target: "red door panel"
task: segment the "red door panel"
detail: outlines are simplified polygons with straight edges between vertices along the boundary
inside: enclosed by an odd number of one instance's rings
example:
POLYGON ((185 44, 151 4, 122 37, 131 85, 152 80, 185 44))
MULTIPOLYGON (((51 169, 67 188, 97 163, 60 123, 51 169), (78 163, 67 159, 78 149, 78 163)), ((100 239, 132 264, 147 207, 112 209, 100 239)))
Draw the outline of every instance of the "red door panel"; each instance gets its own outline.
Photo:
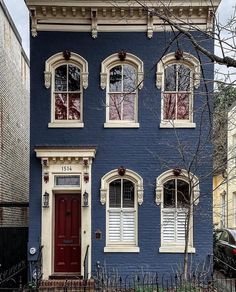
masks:
POLYGON ((81 244, 80 240, 81 232, 81 209, 80 194, 56 194, 55 197, 55 261, 55 265, 54 272, 73 273, 81 273, 81 244))

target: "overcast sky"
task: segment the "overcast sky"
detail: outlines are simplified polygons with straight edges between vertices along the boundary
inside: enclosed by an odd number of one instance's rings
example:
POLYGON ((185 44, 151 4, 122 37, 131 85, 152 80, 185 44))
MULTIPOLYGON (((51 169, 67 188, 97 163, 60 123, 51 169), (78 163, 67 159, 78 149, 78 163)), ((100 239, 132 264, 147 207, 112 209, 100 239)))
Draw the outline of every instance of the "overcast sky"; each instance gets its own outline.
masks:
MULTIPOLYGON (((5 3, 13 19, 20 34, 22 38, 22 40, 23 46, 28 56, 29 56, 29 28, 28 11, 25 5, 24 0, 4 0, 5 3)), ((222 0, 220 6, 218 10, 220 17, 221 21, 225 21, 230 18, 230 16, 235 8, 235 0, 222 0)))

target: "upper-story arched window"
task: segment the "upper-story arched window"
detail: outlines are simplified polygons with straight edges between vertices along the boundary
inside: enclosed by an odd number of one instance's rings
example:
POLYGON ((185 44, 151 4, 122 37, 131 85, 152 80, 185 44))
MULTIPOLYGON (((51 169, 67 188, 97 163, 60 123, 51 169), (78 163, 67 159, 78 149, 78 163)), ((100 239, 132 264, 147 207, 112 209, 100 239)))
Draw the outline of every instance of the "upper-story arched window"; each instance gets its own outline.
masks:
POLYGON ((161 127, 195 127, 195 124, 193 120, 194 92, 194 87, 196 88, 199 86, 200 64, 198 60, 193 56, 184 52, 182 58, 176 59, 175 53, 170 53, 162 58, 157 67, 157 81, 156 83, 157 87, 162 89, 161 120, 161 127))
POLYGON ((102 89, 106 89, 106 123, 103 125, 106 127, 139 127, 138 118, 138 89, 142 89, 143 75, 143 64, 141 60, 135 56, 128 53, 124 53, 124 57, 122 59, 119 54, 114 54, 105 59, 102 63, 101 78, 101 85, 102 89))
POLYGON ((86 61, 80 55, 73 53, 68 53, 68 57, 66 59, 63 53, 59 53, 54 55, 47 60, 45 64, 45 87, 47 88, 51 87, 51 122, 49 123, 49 127, 83 127, 83 89, 87 88, 88 82, 88 66, 86 61))

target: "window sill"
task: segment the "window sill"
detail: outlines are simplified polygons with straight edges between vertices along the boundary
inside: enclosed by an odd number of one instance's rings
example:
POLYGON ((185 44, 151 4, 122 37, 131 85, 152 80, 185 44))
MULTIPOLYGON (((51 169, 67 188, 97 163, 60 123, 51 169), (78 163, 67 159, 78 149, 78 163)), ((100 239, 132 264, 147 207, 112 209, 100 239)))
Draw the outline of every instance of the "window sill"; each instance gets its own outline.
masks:
POLYGON ((187 122, 175 121, 162 121, 160 124, 160 128, 196 128, 196 123, 185 121, 187 122))
POLYGON ((104 250, 105 254, 107 252, 114 252, 131 253, 138 253, 140 252, 140 248, 139 247, 131 246, 107 246, 103 248, 105 249, 104 250))
MULTIPOLYGON (((162 253, 184 253, 184 248, 185 248, 184 246, 170 245, 168 246, 162 246, 159 248, 159 252, 162 253)), ((196 251, 194 247, 190 247, 189 245, 188 249, 188 253, 195 253, 195 251, 196 251)))
POLYGON ((104 123, 104 128, 139 128, 139 123, 128 122, 124 122, 114 123, 110 122, 108 123, 104 123))
POLYGON ((84 127, 84 123, 80 122, 76 123, 58 122, 53 122, 55 123, 50 123, 48 124, 48 128, 82 128, 84 127))

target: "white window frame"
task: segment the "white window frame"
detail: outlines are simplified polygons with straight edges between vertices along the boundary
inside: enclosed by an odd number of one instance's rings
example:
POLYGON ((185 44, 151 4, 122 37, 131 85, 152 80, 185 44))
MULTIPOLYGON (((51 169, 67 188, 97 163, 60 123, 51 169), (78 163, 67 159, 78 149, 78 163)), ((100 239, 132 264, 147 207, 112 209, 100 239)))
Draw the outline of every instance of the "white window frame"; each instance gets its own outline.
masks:
POLYGON ((226 193, 225 191, 220 194, 221 196, 221 220, 220 224, 221 222, 221 228, 227 227, 226 226, 226 210, 227 212, 226 206, 227 208, 226 201, 226 193))
POLYGON ((161 117, 160 128, 195 128, 197 123, 194 123, 193 118, 194 92, 194 88, 197 89, 200 84, 200 80, 201 72, 200 63, 198 59, 189 53, 183 52, 183 58, 180 60, 176 60, 174 52, 166 55, 159 61, 157 65, 156 78, 156 87, 161 90, 161 117), (189 120, 179 120, 175 119, 169 120, 165 120, 163 110, 164 112, 164 90, 165 70, 168 66, 175 65, 183 65, 187 67, 191 70, 190 83, 190 89, 191 93, 189 97, 189 120))
POLYGON ((80 128, 84 127, 83 118, 83 89, 86 89, 88 86, 88 64, 86 60, 78 54, 71 52, 69 60, 65 60, 63 56, 63 52, 59 52, 46 60, 45 65, 44 78, 45 86, 48 90, 51 86, 51 121, 48 125, 49 128, 80 128), (62 65, 72 65, 78 67, 80 70, 80 109, 81 107, 80 116, 81 114, 80 120, 55 120, 55 103, 54 99, 55 73, 55 69, 62 65))
POLYGON ((127 52, 124 62, 119 59, 119 54, 115 53, 106 58, 101 64, 100 85, 103 90, 106 88, 106 121, 104 124, 104 128, 139 128, 138 115, 138 89, 141 89, 143 86, 144 71, 143 66, 143 62, 136 56, 127 52), (118 120, 109 120, 109 92, 110 70, 114 67, 120 65, 124 65, 126 64, 131 65, 136 69, 137 75, 137 87, 135 91, 135 105, 134 110, 135 112, 134 117, 134 121, 118 120))
MULTIPOLYGON (((111 171, 103 176, 101 180, 100 199, 101 204, 104 205, 106 204, 106 245, 104 248, 104 252, 132 252, 137 253, 141 250, 138 245, 138 205, 141 205, 143 201, 143 179, 136 173, 131 170, 127 169, 124 176, 119 176, 117 169, 111 171), (110 211, 109 202, 109 186, 111 182, 118 179, 123 179, 131 181, 135 187, 135 205, 132 209, 135 213, 135 242, 109 242, 109 209, 110 211)), ((115 209, 114 207, 110 209, 115 209)))
MULTIPOLYGON (((163 211, 169 208, 164 208, 163 203, 164 205, 164 192, 163 187, 166 182, 173 179, 179 179, 191 184, 193 189, 193 193, 191 197, 192 198, 190 213, 191 211, 190 228, 188 244, 188 253, 195 253, 195 249, 193 245, 193 231, 194 227, 193 222, 193 205, 197 205, 199 202, 199 196, 200 192, 199 187, 199 182, 198 178, 191 173, 189 173, 185 170, 181 170, 181 174, 179 176, 175 176, 172 169, 161 174, 156 180, 156 196, 155 200, 157 205, 161 207, 160 209, 161 221, 161 245, 159 249, 159 253, 184 253, 185 243, 169 243, 163 242, 163 211)), ((176 210, 177 208, 171 208, 176 210)), ((176 228, 175 231, 176 234, 176 228)))

